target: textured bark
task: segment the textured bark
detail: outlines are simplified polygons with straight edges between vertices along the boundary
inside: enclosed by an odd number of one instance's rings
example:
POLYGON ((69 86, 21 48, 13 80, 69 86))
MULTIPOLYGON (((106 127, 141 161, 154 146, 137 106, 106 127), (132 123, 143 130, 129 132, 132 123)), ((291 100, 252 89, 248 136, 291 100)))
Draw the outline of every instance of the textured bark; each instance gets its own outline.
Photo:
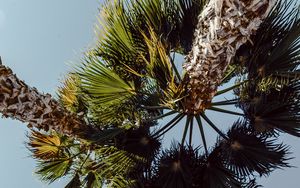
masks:
POLYGON ((211 0, 206 6, 200 15, 191 52, 189 54, 186 58, 186 62, 183 67, 187 71, 186 82, 188 82, 189 95, 185 102, 185 106, 186 112, 195 114, 203 112, 206 108, 210 106, 212 98, 216 94, 217 88, 223 77, 227 67, 232 60, 240 46, 250 40, 251 43, 250 36, 255 34, 263 20, 268 14, 274 5, 276 0, 211 0))
POLYGON ((26 85, 23 81, 19 80, 13 72, 8 68, 0 64, 0 113, 2 113, 4 117, 7 117, 19 120, 28 123, 29 127, 46 130, 52 129, 61 133, 69 135, 73 135, 83 137, 88 130, 90 131, 91 128, 85 124, 83 120, 75 114, 70 113, 60 105, 57 101, 52 98, 50 94, 42 94, 38 92, 36 88, 32 88, 26 85))

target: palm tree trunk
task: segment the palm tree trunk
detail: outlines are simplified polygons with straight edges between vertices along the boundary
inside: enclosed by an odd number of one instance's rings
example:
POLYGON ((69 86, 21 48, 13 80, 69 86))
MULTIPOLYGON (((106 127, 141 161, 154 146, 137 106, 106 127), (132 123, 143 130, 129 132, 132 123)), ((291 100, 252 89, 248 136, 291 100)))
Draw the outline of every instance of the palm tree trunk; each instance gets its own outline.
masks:
POLYGON ((2 113, 4 117, 7 117, 19 120, 28 123, 28 126, 33 128, 40 129, 47 131, 51 129, 67 135, 74 135, 80 137, 85 137, 86 133, 91 130, 91 127, 86 125, 82 118, 76 115, 69 112, 60 105, 57 101, 52 98, 50 94, 42 94, 38 92, 36 88, 32 88, 28 86, 22 81, 8 68, 0 64, 0 113, 2 113))
POLYGON ((186 62, 184 65, 184 69, 188 72, 185 78, 188 83, 189 95, 185 102, 185 106, 186 112, 195 114, 203 112, 206 108, 210 106, 212 98, 216 94, 217 88, 223 77, 227 67, 232 60, 240 46, 249 41, 251 42, 250 36, 256 32, 263 20, 268 14, 274 6, 276 0, 210 0, 199 17, 197 28, 195 32, 195 37, 191 52, 189 54, 186 58, 186 62))

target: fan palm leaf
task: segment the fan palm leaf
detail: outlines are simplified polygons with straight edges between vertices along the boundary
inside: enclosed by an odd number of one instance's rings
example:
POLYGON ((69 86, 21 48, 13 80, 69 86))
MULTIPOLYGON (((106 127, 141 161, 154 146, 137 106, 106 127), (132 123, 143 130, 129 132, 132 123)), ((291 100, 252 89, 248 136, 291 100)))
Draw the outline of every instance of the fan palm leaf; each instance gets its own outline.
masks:
POLYGON ((94 58, 90 58, 86 61, 88 61, 79 73, 82 83, 81 87, 95 100, 100 104, 112 104, 121 102, 128 99, 132 97, 136 94, 135 88, 133 83, 125 81, 121 78, 112 70, 105 66, 102 62, 94 58))
POLYGON ((300 136, 299 132, 300 128, 299 119, 299 82, 295 81, 287 86, 285 86, 279 91, 273 89, 270 92, 261 94, 252 90, 253 91, 248 92, 252 94, 248 101, 245 101, 241 106, 250 122, 250 124, 256 131, 261 132, 268 132, 276 130, 288 133, 295 136, 300 136))
POLYGON ((41 133, 36 131, 32 131, 30 135, 27 137, 29 138, 28 147, 33 154, 33 157, 39 159, 49 159, 58 157, 60 153, 61 147, 63 144, 61 140, 61 137, 57 134, 52 134, 50 135, 41 133))
POLYGON ((245 176, 253 175, 254 172, 258 173, 260 176, 267 175, 272 171, 277 168, 288 167, 286 161, 289 159, 286 157, 288 148, 281 144, 275 144, 273 139, 267 139, 267 137, 253 134, 247 126, 246 122, 236 122, 228 132, 228 140, 220 140, 216 149, 216 150, 220 149, 221 154, 226 163, 231 170, 242 177, 245 176))
POLYGON ((37 169, 36 173, 43 181, 51 183, 56 180, 66 175, 70 169, 72 162, 73 161, 66 157, 67 158, 61 158, 53 160, 47 161, 40 161, 37 167, 37 169))

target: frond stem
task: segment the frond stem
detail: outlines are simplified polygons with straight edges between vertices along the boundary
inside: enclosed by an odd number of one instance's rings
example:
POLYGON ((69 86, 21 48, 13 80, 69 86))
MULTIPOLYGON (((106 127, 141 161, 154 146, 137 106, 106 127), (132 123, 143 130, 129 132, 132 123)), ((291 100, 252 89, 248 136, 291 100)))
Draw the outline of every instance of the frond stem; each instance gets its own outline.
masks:
POLYGON ((244 114, 242 113, 232 111, 219 108, 215 107, 211 107, 207 109, 210 110, 215 111, 223 113, 232 114, 233 115, 244 116, 244 114))
POLYGON ((171 129, 180 121, 182 120, 185 115, 184 114, 180 114, 178 115, 167 124, 158 131, 155 133, 153 135, 154 138, 158 138, 167 132, 171 129))
POLYGON ((203 145, 205 150, 206 156, 208 156, 208 152, 206 140, 204 131, 202 121, 201 123, 201 119, 200 116, 196 116, 196 118, 199 128, 200 132, 203 145))
POLYGON ((236 71, 237 67, 235 67, 221 80, 221 84, 222 83, 226 80, 236 71))
POLYGON ((193 125, 194 121, 193 123, 194 119, 194 115, 193 117, 192 115, 190 123, 190 128, 189 141, 189 146, 193 145, 192 144, 192 137, 193 129, 193 125))
POLYGON ((155 110, 158 109, 170 109, 168 107, 162 106, 142 106, 144 105, 140 106, 145 109, 151 109, 149 110, 153 109, 155 110))
POLYGON ((215 102, 211 103, 212 106, 216 106, 229 105, 233 105, 238 103, 238 99, 230 99, 232 100, 227 100, 215 102))
POLYGON ((178 113, 177 111, 171 110, 171 111, 161 115, 147 119, 146 118, 146 122, 149 122, 163 118, 173 114, 178 113))
POLYGON ((202 112, 201 116, 215 131, 222 137, 226 140, 228 140, 228 138, 218 127, 213 124, 207 116, 203 113, 202 112))
POLYGON ((170 61, 174 70, 177 77, 180 83, 181 80, 181 77, 177 68, 176 67, 175 62, 174 64, 175 56, 175 52, 173 52, 173 57, 170 57, 170 61))
POLYGON ((189 127, 190 122, 191 118, 191 116, 187 116, 186 122, 183 134, 181 142, 181 147, 185 146, 184 145, 184 142, 186 138, 188 129, 189 127))
POLYGON ((183 114, 179 114, 175 117, 164 126, 161 128, 151 136, 156 137, 154 136, 160 137, 156 135, 160 135, 158 134, 160 133, 166 129, 170 126, 172 127, 174 123, 175 122, 179 119, 181 120, 184 116, 183 114))
POLYGON ((86 162, 90 156, 91 153, 89 152, 88 154, 81 165, 79 169, 79 172, 83 167, 83 166, 86 162))
POLYGON ((245 81, 243 81, 232 86, 228 88, 218 91, 215 96, 217 96, 223 94, 236 88, 249 81, 247 80, 245 81))

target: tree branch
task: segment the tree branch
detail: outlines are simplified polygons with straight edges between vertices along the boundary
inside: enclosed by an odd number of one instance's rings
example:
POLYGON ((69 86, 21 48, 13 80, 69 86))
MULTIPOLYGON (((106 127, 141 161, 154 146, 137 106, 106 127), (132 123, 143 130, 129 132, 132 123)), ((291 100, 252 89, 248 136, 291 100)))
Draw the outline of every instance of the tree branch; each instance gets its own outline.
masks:
POLYGON ((41 129, 47 131, 51 129, 64 134, 70 135, 74 135, 81 138, 86 138, 89 131, 94 131, 92 127, 87 125, 84 121, 82 117, 73 114, 60 105, 56 100, 52 98, 50 94, 43 94, 37 91, 37 89, 28 86, 22 81, 8 68, 3 65, 0 65, 0 113, 2 113, 4 117, 9 118, 16 119, 22 122, 28 123, 28 126, 31 128, 41 129))

